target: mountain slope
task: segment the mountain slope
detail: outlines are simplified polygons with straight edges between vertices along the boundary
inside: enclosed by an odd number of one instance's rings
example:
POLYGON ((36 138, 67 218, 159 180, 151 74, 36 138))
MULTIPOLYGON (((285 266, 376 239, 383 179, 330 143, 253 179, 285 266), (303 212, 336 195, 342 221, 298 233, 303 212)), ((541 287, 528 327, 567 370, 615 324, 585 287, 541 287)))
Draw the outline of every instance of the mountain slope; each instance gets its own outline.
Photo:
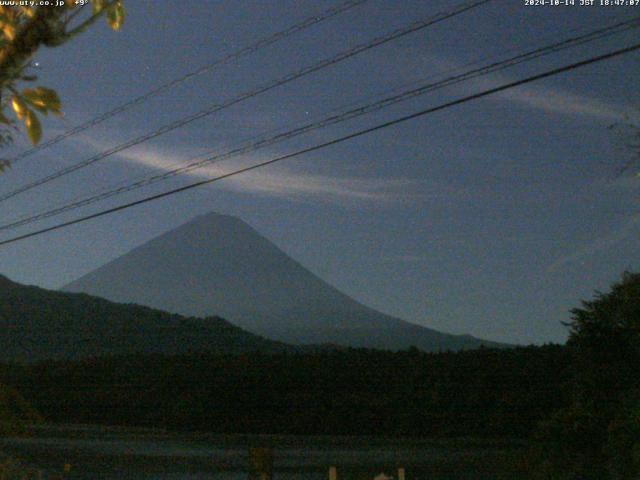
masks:
POLYGON ((280 351, 288 347, 282 344, 261 338, 237 327, 220 318, 188 318, 137 305, 118 304, 84 294, 58 292, 19 284, 0 275, 0 361, 34 361, 46 359, 76 359, 91 356, 148 353, 178 354, 192 352, 208 352, 235 353, 258 350, 267 352, 280 351))
POLYGON ((400 349, 413 345, 428 351, 477 347, 481 344, 496 345, 467 336, 448 335, 383 314, 361 304, 331 286, 304 268, 244 222, 234 217, 212 213, 197 218, 140 246, 64 287, 66 291, 89 293, 120 302, 133 302, 181 314, 195 316, 219 315, 248 330, 267 337, 291 343, 331 343, 360 347, 400 349))

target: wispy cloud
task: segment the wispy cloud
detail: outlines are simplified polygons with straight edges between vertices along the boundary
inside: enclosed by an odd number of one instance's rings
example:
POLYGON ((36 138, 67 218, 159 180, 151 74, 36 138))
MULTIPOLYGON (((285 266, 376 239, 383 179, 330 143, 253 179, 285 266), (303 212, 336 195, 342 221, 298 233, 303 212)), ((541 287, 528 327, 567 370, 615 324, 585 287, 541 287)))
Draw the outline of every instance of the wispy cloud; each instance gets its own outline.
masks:
MULTIPOLYGON (((281 197, 314 197, 331 201, 353 200, 375 202, 393 202, 416 198, 466 196, 466 192, 449 186, 436 183, 431 184, 406 178, 392 178, 388 179, 338 176, 315 174, 294 170, 284 165, 278 165, 245 173, 226 179, 220 183, 220 187, 238 192, 281 197)), ((120 152, 116 156, 121 160, 162 172, 166 172, 193 160, 196 149, 191 147, 182 149, 173 147, 171 151, 146 146, 133 148, 120 152)), ((243 167, 256 164, 275 157, 276 153, 271 155, 254 153, 219 163, 213 163, 184 174, 198 180, 219 176, 243 167)), ((98 151, 106 146, 94 139, 84 138, 83 142, 98 151)))
POLYGON ((317 196, 336 199, 347 198, 370 201, 385 202, 396 201, 405 198, 421 196, 417 189, 418 183, 409 179, 395 179, 345 178, 333 176, 316 175, 282 171, 278 173, 271 173, 263 171, 249 173, 230 180, 230 188, 239 191, 246 191, 268 195, 283 196, 317 196))
POLYGON ((594 120, 610 123, 623 120, 635 113, 629 109, 617 104, 605 102, 598 99, 582 95, 573 94, 563 90, 546 87, 520 87, 513 90, 508 90, 498 94, 502 98, 546 112, 567 115, 588 117, 594 120))
MULTIPOLYGON (((531 84, 504 91, 488 97, 507 101, 551 114, 584 117, 607 124, 628 119, 638 117, 638 112, 626 106, 607 101, 590 96, 573 93, 564 89, 531 84)), ((522 77, 512 77, 507 75, 495 73, 460 84, 459 88, 468 93, 491 88, 512 82, 522 77)), ((462 63, 453 61, 429 54, 423 55, 421 61, 422 65, 418 70, 425 71, 448 72, 443 76, 448 76, 466 69, 462 63)))

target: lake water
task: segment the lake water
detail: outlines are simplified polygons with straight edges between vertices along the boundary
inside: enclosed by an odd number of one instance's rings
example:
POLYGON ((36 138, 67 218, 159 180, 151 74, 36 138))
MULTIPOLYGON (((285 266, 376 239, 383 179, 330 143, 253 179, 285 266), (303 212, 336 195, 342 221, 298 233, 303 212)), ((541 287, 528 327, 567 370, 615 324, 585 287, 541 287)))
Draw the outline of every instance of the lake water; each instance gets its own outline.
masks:
POLYGON ((248 478, 249 446, 272 448, 274 459, 274 480, 327 480, 330 465, 337 468, 338 480, 367 480, 382 472, 396 478, 398 466, 406 469, 406 480, 422 479, 427 480, 471 479, 481 480, 498 478, 499 465, 503 459, 511 457, 522 449, 522 445, 514 442, 444 441, 358 437, 318 437, 174 434, 161 431, 90 426, 43 426, 33 429, 29 437, 0 439, 0 450, 20 459, 25 464, 41 470, 45 479, 62 470, 65 463, 72 466, 63 478, 83 480, 114 479, 157 480, 163 479, 184 480, 199 479, 244 480, 248 478))

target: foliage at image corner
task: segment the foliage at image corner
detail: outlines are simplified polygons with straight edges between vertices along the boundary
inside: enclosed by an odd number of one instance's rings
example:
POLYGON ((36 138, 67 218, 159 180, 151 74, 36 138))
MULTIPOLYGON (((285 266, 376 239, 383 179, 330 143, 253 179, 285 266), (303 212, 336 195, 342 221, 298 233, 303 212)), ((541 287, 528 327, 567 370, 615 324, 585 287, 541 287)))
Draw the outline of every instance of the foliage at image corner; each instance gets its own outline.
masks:
MULTIPOLYGON (((120 30, 126 15, 123 0, 67 0, 63 6, 0 6, 0 147, 5 146, 13 141, 13 134, 19 130, 22 123, 32 144, 36 145, 42 139, 42 128, 40 116, 54 115, 62 116, 61 101, 55 90, 42 86, 22 88, 23 83, 32 84, 38 80, 32 69, 32 58, 40 47, 57 47, 66 43, 85 31, 101 17, 105 17, 109 26, 114 30, 120 30), (92 8, 90 15, 83 16, 82 11, 91 2, 92 8)), ((0 170, 5 169, 10 163, 6 160, 0 160, 0 170)))
POLYGON ((640 478, 640 273, 625 272, 620 280, 612 285, 608 293, 596 292, 593 300, 583 301, 581 307, 572 310, 572 319, 567 325, 570 331, 567 347, 571 350, 573 365, 572 388, 573 401, 570 406, 557 411, 539 426, 529 460, 534 466, 534 479, 633 480, 640 478))

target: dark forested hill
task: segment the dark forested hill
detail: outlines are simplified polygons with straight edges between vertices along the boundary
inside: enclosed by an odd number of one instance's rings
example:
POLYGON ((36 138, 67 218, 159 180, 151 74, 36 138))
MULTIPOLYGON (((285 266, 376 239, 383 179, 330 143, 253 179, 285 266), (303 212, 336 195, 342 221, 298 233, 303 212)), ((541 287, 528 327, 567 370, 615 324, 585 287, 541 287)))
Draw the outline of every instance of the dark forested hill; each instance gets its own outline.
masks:
POLYGON ((50 362, 22 367, 0 365, 0 381, 15 387, 50 421, 66 423, 98 423, 116 425, 145 426, 227 433, 354 434, 432 436, 527 436, 539 421, 569 402, 565 388, 569 372, 569 353, 564 347, 546 346, 509 349, 490 349, 436 354, 410 350, 398 352, 352 349, 304 353, 166 356, 154 355, 102 358, 73 362, 50 362))
POLYGON ((179 354, 192 352, 233 353, 252 351, 274 352, 289 348, 283 344, 264 339, 241 329, 218 317, 201 318, 189 318, 133 304, 119 304, 84 294, 58 292, 19 284, 0 275, 0 361, 35 361, 45 359, 76 359, 90 356, 147 353, 179 354))

